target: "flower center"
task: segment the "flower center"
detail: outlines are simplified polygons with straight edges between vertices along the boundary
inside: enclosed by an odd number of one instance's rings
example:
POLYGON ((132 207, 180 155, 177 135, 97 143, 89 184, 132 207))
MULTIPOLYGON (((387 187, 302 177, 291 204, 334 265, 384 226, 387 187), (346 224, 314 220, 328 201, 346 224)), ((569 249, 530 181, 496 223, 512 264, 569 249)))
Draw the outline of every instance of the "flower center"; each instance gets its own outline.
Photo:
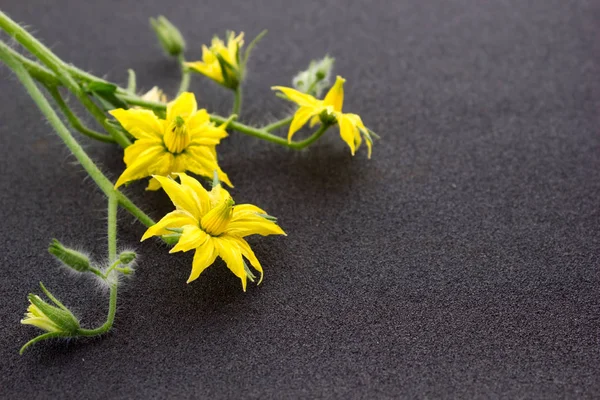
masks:
POLYGON ((206 232, 212 236, 217 236, 224 232, 232 217, 234 201, 229 195, 228 197, 218 204, 218 205, 203 216, 200 222, 201 228, 206 232))
POLYGON ((169 152, 176 154, 183 152, 188 145, 190 141, 190 136, 187 127, 183 118, 178 115, 172 122, 165 133, 163 140, 166 147, 169 152))

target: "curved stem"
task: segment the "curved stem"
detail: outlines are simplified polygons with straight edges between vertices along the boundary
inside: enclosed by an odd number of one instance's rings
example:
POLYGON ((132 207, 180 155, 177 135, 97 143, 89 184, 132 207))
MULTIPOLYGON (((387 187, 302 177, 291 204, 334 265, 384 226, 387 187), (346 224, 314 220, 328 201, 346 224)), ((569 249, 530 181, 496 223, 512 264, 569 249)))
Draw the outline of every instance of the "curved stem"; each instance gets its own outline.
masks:
POLYGON ((105 323, 99 327, 94 329, 84 329, 82 328, 78 330, 76 336, 95 336, 103 334, 109 331, 113 327, 116 312, 117 296, 117 284, 111 284, 110 288, 109 309, 107 319, 105 323))
POLYGON ((57 87, 55 86, 49 86, 47 89, 59 108, 63 113, 73 128, 85 135, 93 139, 108 143, 116 143, 113 137, 98 132, 93 130, 86 127, 82 122, 73 112, 68 106, 62 97, 57 87))
POLYGON ((119 203, 141 222, 149 227, 155 224, 153 220, 137 207, 134 203, 121 193, 115 190, 111 181, 103 175, 99 169, 71 134, 49 103, 35 83, 23 65, 13 58, 7 50, 7 46, 0 40, 0 60, 4 62, 16 75, 43 114, 65 144, 90 176, 106 196, 115 195, 119 203))
POLYGON ((270 132, 286 125, 289 125, 292 121, 294 117, 295 116, 292 116, 282 119, 270 124, 263 127, 261 129, 265 131, 270 132))
MULTIPOLYGON (((117 211, 118 203, 115 195, 108 195, 108 221, 107 225, 108 241, 108 255, 110 261, 116 258, 117 236, 117 211)), ((118 287, 116 283, 111 283, 110 288, 109 309, 107 319, 105 323, 99 327, 94 329, 78 329, 78 336, 93 336, 105 333, 111 329, 114 322, 116 311, 117 293, 118 287)), ((104 278, 107 278, 111 270, 115 268, 120 262, 120 260, 116 260, 113 264, 106 272, 104 278)))
POLYGON ((181 80, 177 95, 178 96, 184 92, 188 90, 190 83, 190 77, 191 79, 190 73, 188 69, 185 65, 186 60, 185 59, 183 54, 179 54, 178 56, 178 60, 180 64, 181 72, 181 80))
POLYGON ((240 83, 235 90, 234 93, 234 101, 232 109, 232 114, 240 115, 241 108, 242 104, 242 88, 240 83))

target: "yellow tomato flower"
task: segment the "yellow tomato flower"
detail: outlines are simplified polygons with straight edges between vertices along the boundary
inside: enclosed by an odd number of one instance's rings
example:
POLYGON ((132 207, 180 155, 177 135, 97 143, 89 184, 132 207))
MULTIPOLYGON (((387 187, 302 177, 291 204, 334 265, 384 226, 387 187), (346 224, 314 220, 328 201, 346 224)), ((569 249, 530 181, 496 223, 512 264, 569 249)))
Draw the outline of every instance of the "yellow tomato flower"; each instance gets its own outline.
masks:
MULTIPOLYGON (((228 134, 225 130, 226 123, 216 127, 211 121, 209 115, 205 109, 198 110, 194 94, 186 92, 167 105, 166 120, 159 119, 151 110, 131 109, 127 110, 121 109, 111 110, 110 114, 116 118, 127 131, 138 140, 124 150, 124 161, 127 167, 114 186, 118 187, 126 183, 154 175, 168 176, 175 173, 188 171, 203 176, 212 177, 215 170, 220 180, 232 186, 227 176, 218 165, 215 146, 228 134)), ((161 187, 157 180, 151 178, 147 190, 156 190, 161 187)))
POLYGON ((236 36, 234 32, 228 32, 226 44, 216 36, 212 40, 210 49, 204 44, 202 48, 202 61, 188 62, 185 65, 193 71, 200 73, 206 76, 220 84, 232 89, 236 89, 241 79, 240 56, 240 49, 244 43, 244 34, 243 32, 236 36))
POLYGON ((294 102, 300 106, 296 112, 290 126, 288 133, 288 141, 290 141, 295 133, 310 120, 311 127, 321 122, 337 122, 340 128, 340 133, 341 137, 349 146, 353 156, 359 147, 364 139, 368 148, 368 157, 371 158, 372 146, 372 132, 366 128, 361 119, 357 114, 347 113, 342 112, 344 96, 343 84, 346 80, 338 75, 335 82, 322 101, 310 95, 291 88, 279 86, 272 87, 272 89, 281 91, 290 101, 294 102))
POLYGON ((283 231, 265 211, 253 205, 247 204, 236 205, 228 192, 217 182, 209 193, 196 179, 182 173, 178 175, 180 179, 180 185, 175 180, 160 176, 155 176, 177 209, 168 214, 146 231, 141 240, 145 240, 150 237, 172 234, 176 232, 181 234, 177 245, 171 249, 170 253, 195 249, 191 274, 187 282, 194 281, 208 267, 214 262, 217 256, 221 257, 228 267, 242 282, 243 291, 246 290, 247 279, 253 281, 254 277, 243 258, 247 259, 250 263, 262 276, 263 272, 261 265, 244 237, 255 234, 264 236, 277 234, 286 235, 283 231))
POLYGON ((31 325, 48 332, 67 333, 72 333, 77 331, 80 327, 79 322, 75 316, 59 301, 40 283, 42 289, 46 294, 57 306, 49 304, 43 300, 37 295, 31 294, 27 297, 30 303, 24 318, 21 321, 22 324, 31 325))

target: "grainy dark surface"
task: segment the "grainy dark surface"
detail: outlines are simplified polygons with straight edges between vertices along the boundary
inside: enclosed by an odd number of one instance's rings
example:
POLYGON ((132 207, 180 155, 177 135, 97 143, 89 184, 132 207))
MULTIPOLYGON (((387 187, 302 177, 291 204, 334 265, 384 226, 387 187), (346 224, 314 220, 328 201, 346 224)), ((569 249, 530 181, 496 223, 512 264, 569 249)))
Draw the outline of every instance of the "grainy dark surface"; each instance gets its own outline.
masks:
MULTIPOLYGON (((200 45, 226 29, 243 30, 251 37, 266 27, 270 32, 251 59, 251 73, 245 87, 245 121, 260 123, 282 116, 290 108, 271 93, 269 86, 288 83, 292 75, 312 59, 327 53, 336 56, 336 71, 347 78, 346 109, 361 114, 367 124, 382 135, 370 162, 363 151, 353 158, 334 130, 310 150, 297 153, 235 133, 219 147, 223 166, 235 184, 236 201, 256 203, 278 217, 290 236, 251 240, 267 272, 264 283, 243 293, 237 279, 219 262, 192 284, 186 285, 192 254, 171 255, 155 241, 137 243, 144 228, 123 212, 120 219, 119 246, 136 248, 143 256, 136 275, 121 291, 115 331, 101 340, 42 343, 20 358, 17 349, 37 332, 18 323, 27 305, 26 296, 41 280, 76 311, 87 325, 102 323, 106 310, 106 293, 60 269, 45 249, 51 237, 85 248, 99 260, 105 255, 105 200, 51 130, 10 72, 2 66, 0 86, 0 205, 3 276, 1 281, 0 392, 3 398, 393 398, 591 398, 600 396, 600 201, 600 8, 597 2, 553 0, 303 1, 25 1, 3 0, 1 9, 26 24, 65 60, 124 84, 127 68, 135 69, 143 89, 157 84, 171 92, 178 85, 177 65, 161 54, 148 27, 147 17, 165 13, 188 37, 190 59, 200 56, 200 45)), ((232 96, 200 77, 191 84, 205 107, 225 115, 232 96)), ((80 139, 110 177, 116 178, 123 167, 119 148, 80 139)), ((171 208, 164 193, 146 194, 139 183, 126 191, 157 219, 171 208)))

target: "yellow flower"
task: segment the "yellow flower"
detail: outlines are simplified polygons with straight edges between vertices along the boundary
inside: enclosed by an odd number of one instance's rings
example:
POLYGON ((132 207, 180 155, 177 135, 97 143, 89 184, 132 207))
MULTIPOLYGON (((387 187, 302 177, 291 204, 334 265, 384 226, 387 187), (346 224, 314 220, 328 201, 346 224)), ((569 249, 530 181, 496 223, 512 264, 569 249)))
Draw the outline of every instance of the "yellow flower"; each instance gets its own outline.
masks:
MULTIPOLYGON (((124 161, 127 167, 114 186, 118 187, 126 183, 154 175, 168 176, 174 173, 188 171, 203 176, 212 177, 215 170, 219 179, 232 186, 227 176, 218 166, 215 146, 227 135, 225 129, 226 123, 215 127, 205 109, 198 110, 194 94, 186 92, 167 105, 166 120, 159 119, 151 110, 129 109, 130 110, 119 109, 113 110, 109 113, 116 118, 126 130, 138 140, 124 151, 124 161)), ((147 190, 158 190, 160 186, 156 179, 151 179, 147 190)))
POLYGON ((335 82, 322 101, 310 95, 288 87, 276 86, 271 89, 281 91, 290 101, 294 102, 300 106, 296 112, 290 126, 288 134, 288 141, 290 141, 295 133, 310 120, 311 127, 321 122, 333 123, 337 122, 340 128, 340 133, 341 137, 349 146, 353 156, 359 147, 364 139, 368 148, 368 156, 371 157, 372 147, 372 132, 366 128, 361 119, 357 114, 347 113, 342 112, 344 96, 343 84, 346 80, 338 75, 335 82))
POLYGON ((191 274, 187 282, 194 281, 208 267, 214 262, 217 256, 221 257, 233 273, 242 280, 242 288, 245 292, 247 279, 254 280, 254 276, 244 261, 244 257, 249 261, 253 268, 260 272, 262 281, 263 269, 244 237, 255 234, 263 236, 277 234, 286 234, 265 211, 253 205, 247 204, 235 205, 230 195, 217 181, 209 192, 195 179, 183 173, 178 175, 180 179, 180 185, 172 179, 160 176, 155 176, 177 209, 168 214, 146 231, 141 240, 145 240, 150 237, 172 234, 176 232, 181 234, 177 245, 171 249, 170 253, 195 249, 191 274))
POLYGON ((45 293, 57 306, 51 305, 42 300, 39 296, 31 294, 28 297, 30 304, 25 315, 25 318, 21 320, 21 324, 31 325, 48 332, 69 333, 75 333, 80 327, 79 322, 75 316, 40 283, 42 289, 45 293))
POLYGON ((240 56, 240 49, 244 43, 243 38, 245 37, 243 32, 236 36, 234 32, 228 32, 227 37, 227 44, 217 37, 213 37, 210 49, 204 44, 202 48, 202 61, 190 62, 184 64, 193 71, 200 73, 212 79, 218 83, 232 89, 236 89, 241 79, 240 56))

